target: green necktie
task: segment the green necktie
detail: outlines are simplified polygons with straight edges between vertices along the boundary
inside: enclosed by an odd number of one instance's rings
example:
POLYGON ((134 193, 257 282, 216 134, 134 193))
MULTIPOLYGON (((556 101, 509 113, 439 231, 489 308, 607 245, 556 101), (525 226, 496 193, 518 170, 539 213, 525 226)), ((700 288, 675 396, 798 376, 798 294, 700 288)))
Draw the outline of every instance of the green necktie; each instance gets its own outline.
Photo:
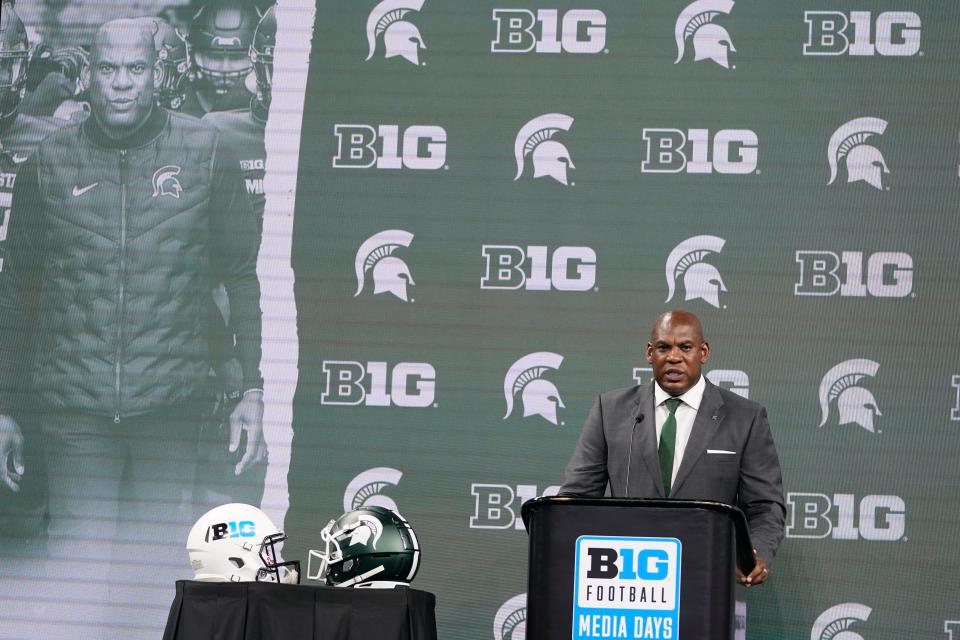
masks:
POLYGON ((678 398, 668 398, 664 403, 669 410, 669 414, 662 427, 658 453, 663 483, 666 497, 670 495, 676 442, 676 429, 677 425, 675 415, 678 406, 683 402, 678 398))

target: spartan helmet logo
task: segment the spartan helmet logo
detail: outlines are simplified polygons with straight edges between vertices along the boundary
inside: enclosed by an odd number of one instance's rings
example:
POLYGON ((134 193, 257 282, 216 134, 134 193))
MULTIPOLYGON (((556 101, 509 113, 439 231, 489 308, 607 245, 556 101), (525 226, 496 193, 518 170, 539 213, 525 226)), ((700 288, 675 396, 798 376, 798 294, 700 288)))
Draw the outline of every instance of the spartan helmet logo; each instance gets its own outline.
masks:
POLYGON ((393 499, 381 493, 384 489, 398 485, 403 475, 400 470, 387 467, 379 467, 366 470, 355 477, 348 485, 345 491, 343 501, 344 512, 349 512, 364 507, 378 506, 399 513, 397 505, 393 499))
POLYGON ((678 54, 675 64, 682 60, 685 50, 685 43, 692 36, 695 57, 695 61, 710 59, 725 68, 729 68, 728 52, 736 52, 731 39, 725 28, 712 22, 718 15, 731 13, 735 0, 697 0, 685 8, 676 21, 675 32, 678 54))
POLYGON ((565 408, 556 386, 551 382, 542 378, 543 374, 550 370, 558 369, 562 363, 563 356, 549 352, 535 352, 521 358, 510 367, 504 381, 504 393, 507 409, 504 419, 508 418, 513 411, 514 396, 520 391, 523 405, 523 416, 539 415, 554 425, 558 425, 557 408, 565 408))
POLYGON ((727 291, 719 272, 715 267, 702 261, 708 254, 721 252, 726 240, 715 236, 703 235, 689 238, 676 246, 668 256, 665 272, 668 288, 668 296, 665 302, 669 302, 674 296, 676 285, 676 279, 682 275, 685 289, 685 300, 701 299, 716 308, 720 308, 719 293, 727 291))
POLYGON ((358 521, 356 526, 352 531, 347 546, 351 546, 358 543, 371 546, 374 550, 383 532, 383 528, 379 520, 371 516, 362 514, 358 516, 358 521))
POLYGON ((183 169, 179 166, 173 165, 167 165, 157 170, 153 175, 152 181, 154 198, 162 196, 170 196, 179 199, 183 189, 177 177, 183 169))
POLYGON ((514 151, 517 165, 517 173, 514 180, 518 180, 523 173, 526 157, 532 154, 535 179, 545 176, 549 176, 563 185, 569 185, 567 171, 575 168, 567 148, 562 144, 552 139, 559 131, 569 131, 573 123, 573 117, 557 113, 548 113, 533 119, 523 126, 517 134, 514 151))
POLYGON ((872 608, 856 603, 845 603, 830 608, 823 612, 816 620, 811 631, 810 640, 864 640, 859 633, 848 629, 857 622, 866 621, 872 612, 872 608))
POLYGON ((409 247, 414 236, 410 233, 402 230, 385 230, 374 235, 364 242, 357 252, 355 260, 355 269, 357 280, 357 289, 353 297, 359 296, 364 287, 366 273, 371 270, 374 284, 374 295, 387 292, 404 301, 408 301, 407 285, 416 285, 405 261, 392 255, 399 247, 409 247))
POLYGON ((412 11, 419 12, 426 0, 383 0, 371 12, 365 25, 369 51, 366 60, 370 60, 375 53, 378 38, 383 35, 386 59, 399 56, 419 67, 419 49, 427 49, 417 26, 403 18, 412 11))
POLYGON ((498 610, 494 618, 493 629, 495 640, 525 640, 527 609, 527 594, 523 593, 513 597, 504 603, 498 610))
POLYGON ((819 394, 822 417, 819 427, 823 427, 829 416, 829 404, 836 400, 839 416, 838 425, 856 423, 871 433, 875 433, 874 416, 882 415, 873 394, 869 390, 855 385, 865 378, 875 376, 879 367, 879 363, 866 359, 852 359, 840 363, 829 370, 820 383, 819 394))
POLYGON ((828 160, 830 168, 830 179, 828 184, 833 184, 837 176, 839 161, 845 158, 848 182, 863 181, 879 190, 883 190, 882 175, 890 173, 881 152, 873 146, 865 143, 874 135, 882 135, 887 127, 888 122, 878 118, 864 117, 854 119, 844 124, 832 134, 828 147, 828 160))

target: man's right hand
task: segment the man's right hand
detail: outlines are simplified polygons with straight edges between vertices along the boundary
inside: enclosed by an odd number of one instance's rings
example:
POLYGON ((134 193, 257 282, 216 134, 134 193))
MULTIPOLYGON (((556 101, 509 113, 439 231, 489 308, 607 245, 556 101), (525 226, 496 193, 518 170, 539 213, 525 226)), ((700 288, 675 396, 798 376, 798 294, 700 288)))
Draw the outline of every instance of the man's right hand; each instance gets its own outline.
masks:
POLYGON ((19 492, 19 483, 25 471, 23 461, 23 439, 20 429, 15 420, 7 415, 0 415, 0 480, 14 492, 19 492))

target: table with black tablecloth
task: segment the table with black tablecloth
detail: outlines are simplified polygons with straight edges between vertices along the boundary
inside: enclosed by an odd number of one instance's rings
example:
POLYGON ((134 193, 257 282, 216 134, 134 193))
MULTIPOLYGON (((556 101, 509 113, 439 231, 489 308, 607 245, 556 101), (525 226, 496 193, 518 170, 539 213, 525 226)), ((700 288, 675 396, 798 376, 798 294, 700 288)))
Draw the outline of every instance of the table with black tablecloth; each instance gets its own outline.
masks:
POLYGON ((287 585, 267 583, 204 583, 192 581, 177 581, 175 598, 171 607, 163 640, 270 640, 276 638, 290 640, 436 640, 435 599, 434 594, 411 588, 381 589, 358 589, 303 585, 287 585))

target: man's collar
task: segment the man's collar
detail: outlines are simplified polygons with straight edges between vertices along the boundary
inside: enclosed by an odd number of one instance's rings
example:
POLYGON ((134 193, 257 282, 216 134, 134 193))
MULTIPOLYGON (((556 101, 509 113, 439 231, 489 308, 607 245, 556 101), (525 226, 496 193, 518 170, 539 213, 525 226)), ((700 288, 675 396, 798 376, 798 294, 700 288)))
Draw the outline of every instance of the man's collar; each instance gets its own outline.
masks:
POLYGON ((679 396, 672 396, 660 387, 659 383, 654 380, 654 406, 658 407, 666 400, 672 397, 678 398, 685 404, 691 407, 695 410, 698 410, 703 398, 706 386, 705 377, 701 372, 700 378, 694 385, 683 394, 679 396))
POLYGON ((98 146, 113 149, 132 149, 142 146, 155 138, 167 124, 170 115, 165 109, 154 107, 146 122, 131 134, 120 139, 111 138, 105 133, 93 114, 86 119, 82 126, 84 132, 91 141, 98 146))

